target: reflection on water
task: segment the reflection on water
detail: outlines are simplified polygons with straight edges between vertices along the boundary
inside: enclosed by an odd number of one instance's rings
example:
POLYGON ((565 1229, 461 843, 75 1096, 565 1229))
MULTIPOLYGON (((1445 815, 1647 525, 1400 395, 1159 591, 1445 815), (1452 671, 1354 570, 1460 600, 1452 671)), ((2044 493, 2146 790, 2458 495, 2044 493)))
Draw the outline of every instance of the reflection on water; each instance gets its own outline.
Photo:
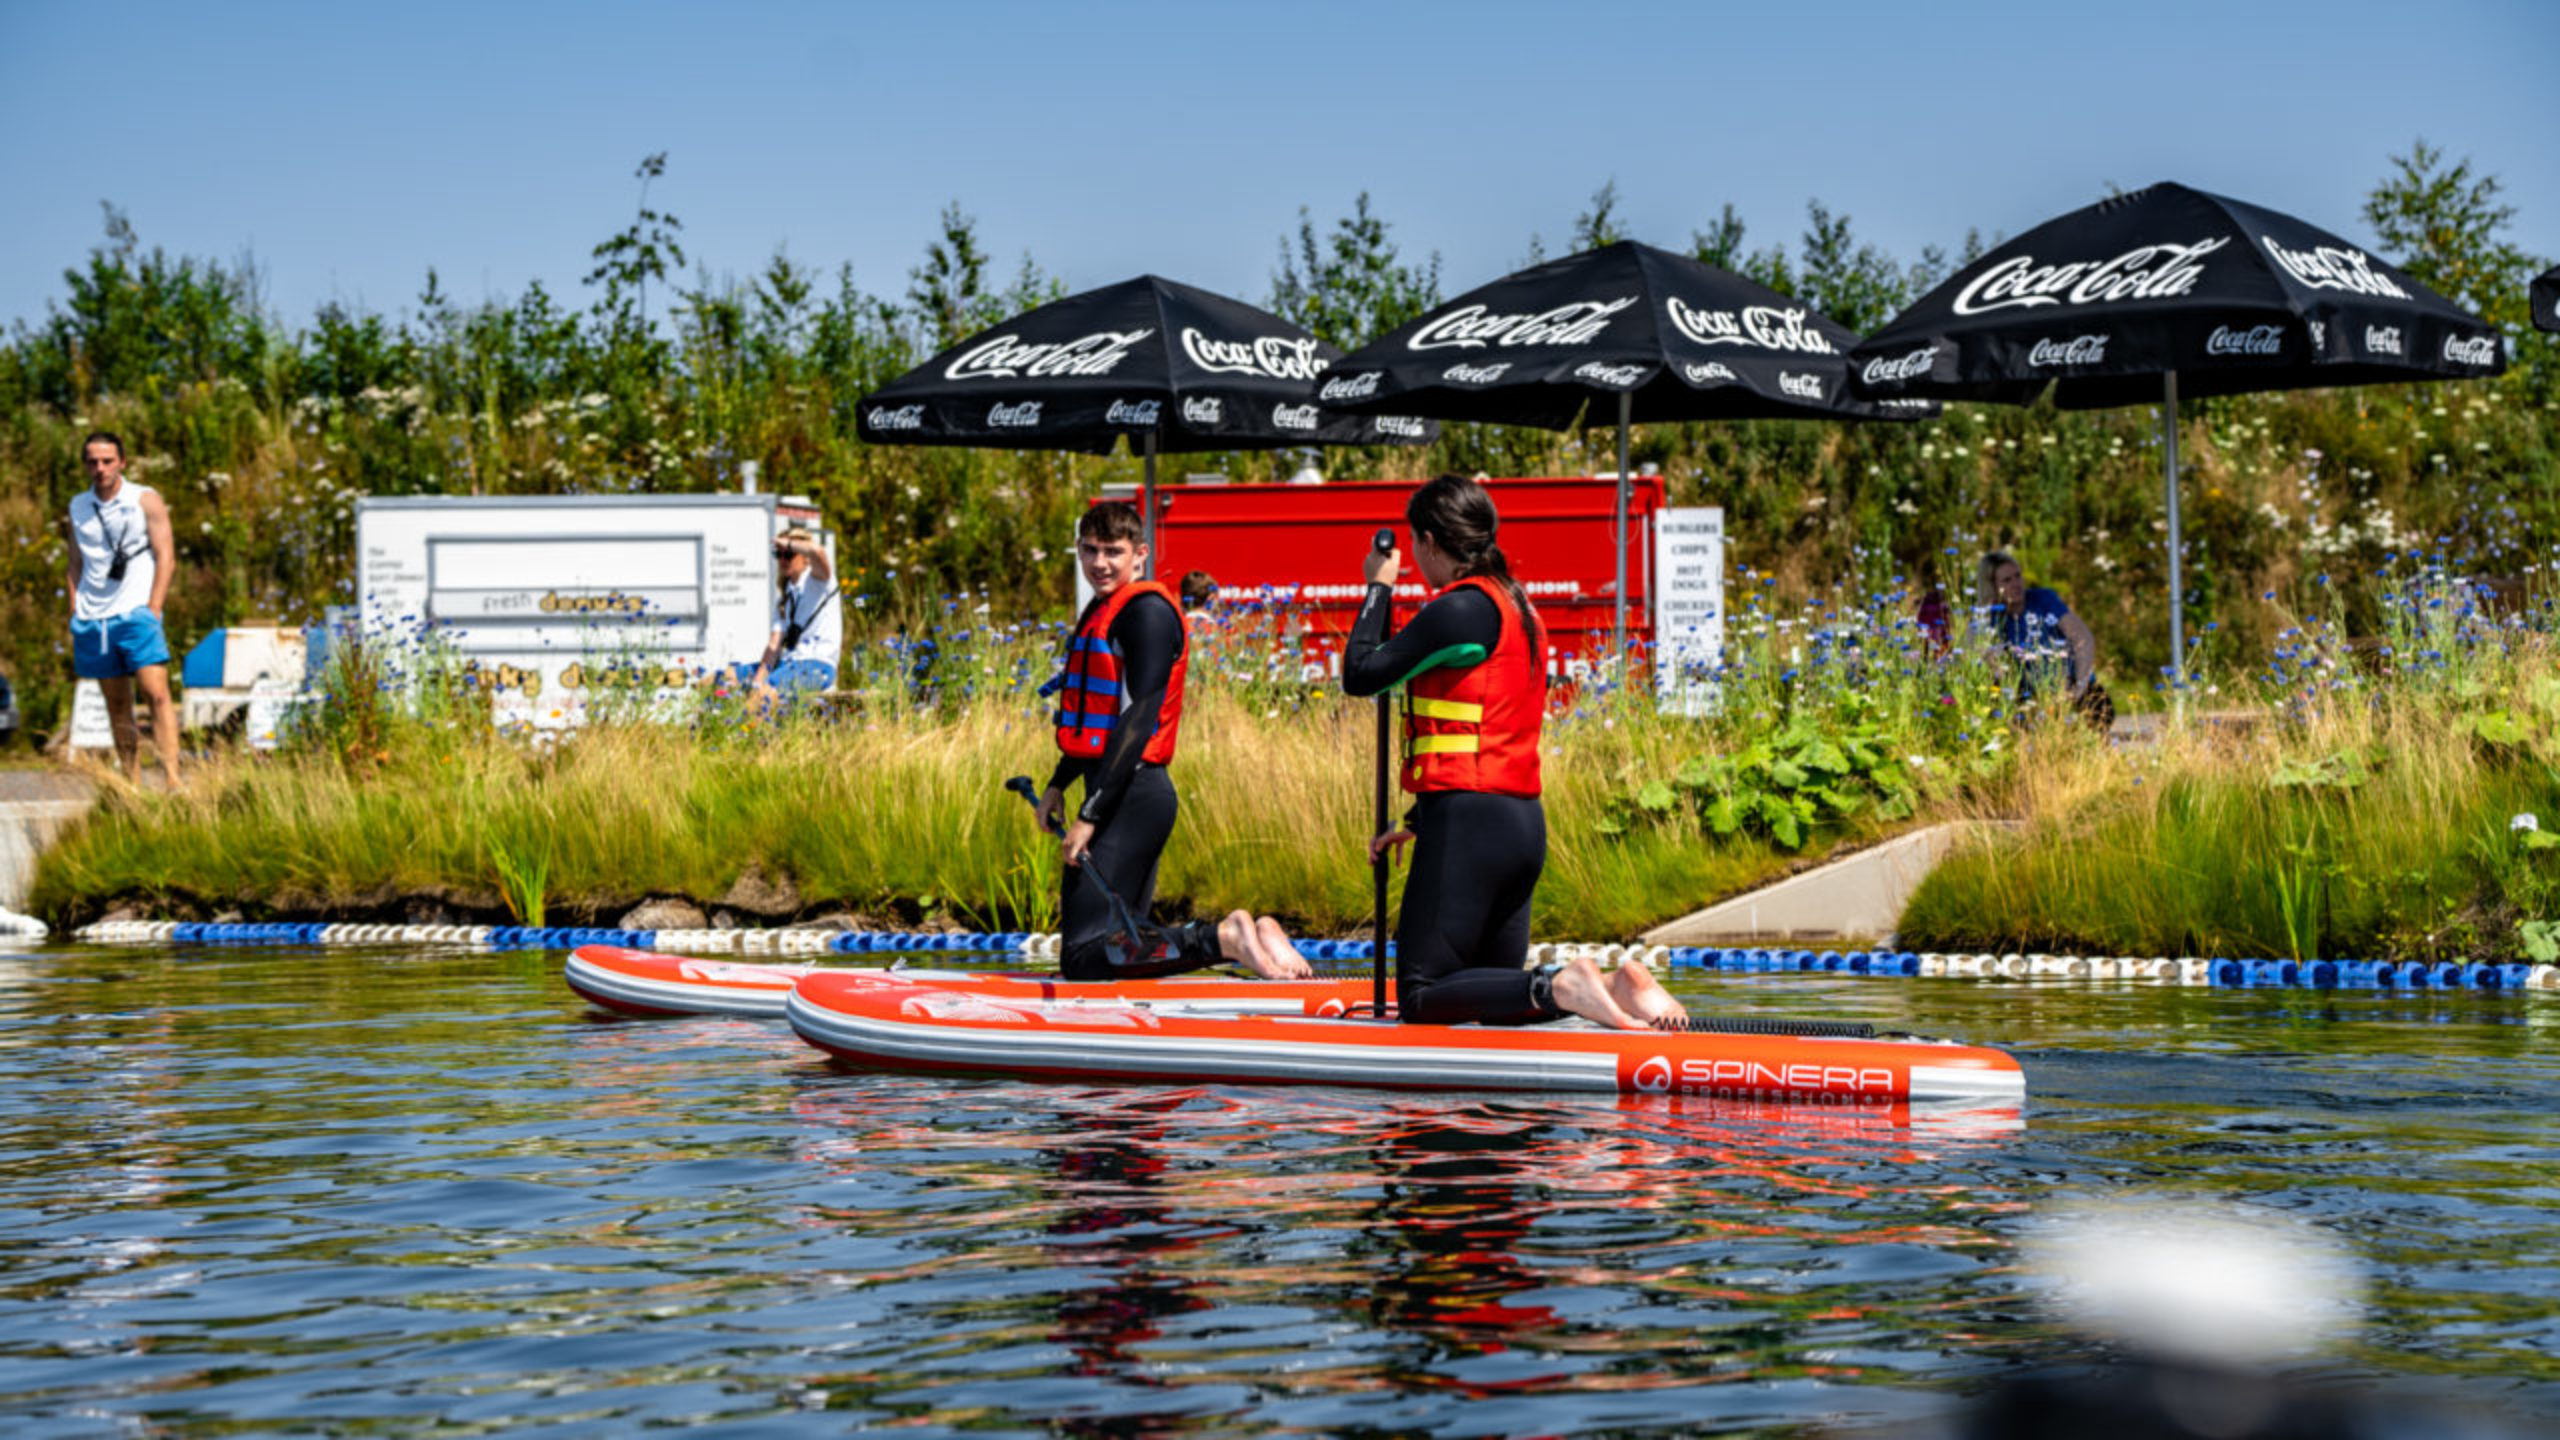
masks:
POLYGON ((742 1433, 834 1435, 869 1424, 1056 1434, 1805 1432, 1909 1424, 2022 1367, 2084 1350, 2043 1320, 2016 1244, 2043 1209, 2091 1195, 2239 1198, 2324 1228, 2364 1265, 2377 1313, 2335 1373, 2399 1373, 2525 1415, 2560 1416, 2547 1112, 2558 1098, 2544 1001, 2075 990, 1827 979, 1687 983, 1691 1005, 1861 1020, 2018 1046, 2030 1068, 2026 1121, 1719 1105, 1698 1100, 1396 1095, 1225 1087, 1049 1088, 832 1070, 777 1024, 735 1020, 603 1023, 558 986, 555 957, 274 952, 187 955, 63 950, 12 963, 0 988, 0 1420, 11 1435, 314 1429, 420 1434, 622 1434, 646 1424, 733 1422, 742 1433))

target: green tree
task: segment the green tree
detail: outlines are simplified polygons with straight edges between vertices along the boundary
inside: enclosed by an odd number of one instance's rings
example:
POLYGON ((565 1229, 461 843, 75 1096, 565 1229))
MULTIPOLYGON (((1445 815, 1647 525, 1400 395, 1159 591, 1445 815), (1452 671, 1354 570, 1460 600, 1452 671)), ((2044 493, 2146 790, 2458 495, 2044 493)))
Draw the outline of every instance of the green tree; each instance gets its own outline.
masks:
POLYGON ((1755 253, 1744 253, 1747 225, 1730 202, 1724 202, 1716 219, 1707 229, 1693 232, 1691 254, 1699 261, 1743 276, 1787 294, 1795 293, 1795 277, 1782 248, 1771 247, 1755 253))
POLYGON ((2501 325, 2513 327, 2525 322, 2524 289, 2529 273, 2542 264, 2506 238, 2516 210, 2498 199, 2504 184, 2495 176, 2476 174, 2468 157, 2448 165, 2444 151, 2420 139, 2406 155, 2392 157, 2392 173, 2369 194, 2362 211, 2385 249, 2404 270, 2443 295, 2501 325))
POLYGON ((954 201, 941 212, 938 237, 928 245, 925 261, 910 271, 909 302, 933 349, 946 348, 1003 316, 996 311, 986 288, 988 257, 977 239, 975 221, 954 201))
MULTIPOLYGON (((1879 327, 1917 292, 1912 278, 1898 261, 1875 245, 1854 240, 1848 214, 1833 215, 1819 200, 1809 200, 1799 266, 1799 283, 1793 293, 1847 328, 1864 335, 1879 327)), ((1934 250, 1924 253, 1922 274, 1943 269, 1943 256, 1934 250)))
POLYGON ((647 284, 652 280, 664 281, 674 268, 686 264, 686 255, 677 236, 683 224, 676 216, 649 209, 648 192, 651 183, 665 172, 666 151, 646 156, 634 172, 642 187, 633 224, 592 248, 591 256, 597 263, 584 279, 587 284, 603 283, 604 295, 600 309, 618 315, 626 301, 634 306, 639 331, 647 331, 647 284))
POLYGON ((1576 252, 1596 249, 1631 238, 1618 215, 1618 190, 1613 176, 1593 193, 1587 210, 1577 216, 1573 232, 1576 252))
POLYGON ((1282 240, 1279 270, 1274 274, 1268 309, 1324 340, 1348 350, 1397 327, 1440 302, 1440 258, 1435 251, 1424 265, 1407 264, 1388 235, 1389 224, 1372 213, 1370 195, 1364 191, 1356 197, 1353 214, 1337 219, 1330 231, 1320 236, 1306 207, 1302 206, 1296 240, 1282 240))
POLYGON ((2388 256, 2413 277, 2507 332, 2514 347, 2514 357, 2532 392, 2546 397, 2560 385, 2560 343, 2530 326, 2528 280, 2550 262, 2521 248, 2509 237, 2516 210, 2499 199, 2504 185, 2497 176, 2477 173, 2468 157, 2448 164, 2445 152, 2419 138, 2406 155, 2392 157, 2392 171, 2369 195, 2362 210, 2388 256))

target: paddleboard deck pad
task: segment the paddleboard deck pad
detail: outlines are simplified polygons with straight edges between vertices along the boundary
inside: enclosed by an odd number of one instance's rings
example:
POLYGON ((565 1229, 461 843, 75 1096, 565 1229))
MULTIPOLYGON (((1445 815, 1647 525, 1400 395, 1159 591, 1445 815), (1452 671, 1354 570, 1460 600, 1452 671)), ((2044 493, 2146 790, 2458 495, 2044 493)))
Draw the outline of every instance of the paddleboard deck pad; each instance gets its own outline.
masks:
POLYGON ((625 1016, 652 1017, 710 1014, 779 1018, 794 987, 806 975, 840 976, 845 984, 928 984, 1017 999, 1059 999, 1105 995, 1128 997, 1161 1007, 1182 1006, 1217 1013, 1260 1012, 1312 1015, 1367 1013, 1373 998, 1373 982, 1362 977, 1294 982, 1192 977, 1130 982, 1068 982, 1051 975, 1007 975, 921 969, 826 967, 811 963, 766 963, 677 956, 613 946, 593 945, 576 948, 563 969, 568 986, 597 1007, 625 1016))
MULTIPOLYGON (((1050 985, 1051 995, 898 976, 817 970, 800 978, 784 1009, 798 1035, 840 1061, 876 1068, 1078 1080, 1333 1085, 1414 1090, 1573 1091, 1861 1106, 2018 1105, 2024 1098, 2024 1075, 2014 1058, 1997 1050, 1937 1040, 1608 1030, 1577 1021, 1522 1027, 1447 1026, 1393 1023, 1302 1004, 1298 1013, 1243 1013, 1155 1003, 1104 987, 1050 985)), ((1281 982, 1199 982, 1277 990, 1281 982)), ((1367 982, 1350 982, 1365 1009, 1367 982)))

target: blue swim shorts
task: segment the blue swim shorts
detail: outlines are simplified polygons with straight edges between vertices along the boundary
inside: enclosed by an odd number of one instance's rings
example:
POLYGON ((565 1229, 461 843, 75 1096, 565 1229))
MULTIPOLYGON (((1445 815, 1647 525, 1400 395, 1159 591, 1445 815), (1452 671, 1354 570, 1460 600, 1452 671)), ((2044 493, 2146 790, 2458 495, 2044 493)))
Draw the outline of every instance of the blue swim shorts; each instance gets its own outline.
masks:
POLYGON ((98 620, 73 619, 71 625, 75 676, 85 679, 129 678, 145 667, 170 663, 171 655, 160 619, 145 608, 98 620))
POLYGON ((827 690, 832 687, 835 667, 823 661, 796 659, 779 662, 767 680, 777 692, 788 695, 827 690))

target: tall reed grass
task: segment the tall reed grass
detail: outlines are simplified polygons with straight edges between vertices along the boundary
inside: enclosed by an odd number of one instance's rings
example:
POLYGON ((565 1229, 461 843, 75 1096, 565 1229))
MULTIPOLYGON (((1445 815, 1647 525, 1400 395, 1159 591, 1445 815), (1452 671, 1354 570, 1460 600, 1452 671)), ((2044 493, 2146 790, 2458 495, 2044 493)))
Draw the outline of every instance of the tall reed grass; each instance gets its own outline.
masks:
MULTIPOLYGON (((1902 921, 1906 944, 2255 955, 2492 955, 2560 944, 2560 611, 2538 590, 2498 600, 2429 559, 2369 576, 2385 600, 2370 640, 2350 641, 2343 601, 2288 628, 2264 663, 2209 684, 2239 708, 2164 717, 2142 737, 2100 734, 2058 703, 2060 677, 2042 656, 2019 661, 1963 610, 1943 636, 1919 629, 1908 586, 1834 590, 1787 609, 1756 598, 1747 572, 1708 714, 1665 714, 1648 686, 1594 678, 1558 691, 1544 750, 1551 846, 1535 919, 1541 937, 1622 938, 1842 848, 1937 820, 1999 820, 2008 838, 1952 858, 1926 883, 1902 921), (1740 805, 1762 815, 1791 805, 1802 825, 1726 824, 1740 805)), ((590 710, 591 724, 571 734, 499 730, 433 642, 369 636, 334 657, 329 688, 278 756, 220 758, 178 796, 119 791, 42 859, 33 900, 43 915, 72 924, 122 897, 166 909, 378 915, 424 898, 492 917, 606 920, 648 895, 680 895, 777 920, 849 912, 883 922, 1029 930, 1054 925, 1057 852, 1003 780, 1046 773, 1055 752, 1038 686, 1054 666, 1056 626, 993 624, 965 593, 913 612, 905 629, 854 645, 837 704, 763 721, 717 690, 590 710)), ((1366 923, 1374 712, 1306 674, 1289 615, 1248 608, 1199 641, 1176 773, 1183 809, 1158 885, 1166 916, 1249 907, 1314 933, 1352 933, 1366 923)))

